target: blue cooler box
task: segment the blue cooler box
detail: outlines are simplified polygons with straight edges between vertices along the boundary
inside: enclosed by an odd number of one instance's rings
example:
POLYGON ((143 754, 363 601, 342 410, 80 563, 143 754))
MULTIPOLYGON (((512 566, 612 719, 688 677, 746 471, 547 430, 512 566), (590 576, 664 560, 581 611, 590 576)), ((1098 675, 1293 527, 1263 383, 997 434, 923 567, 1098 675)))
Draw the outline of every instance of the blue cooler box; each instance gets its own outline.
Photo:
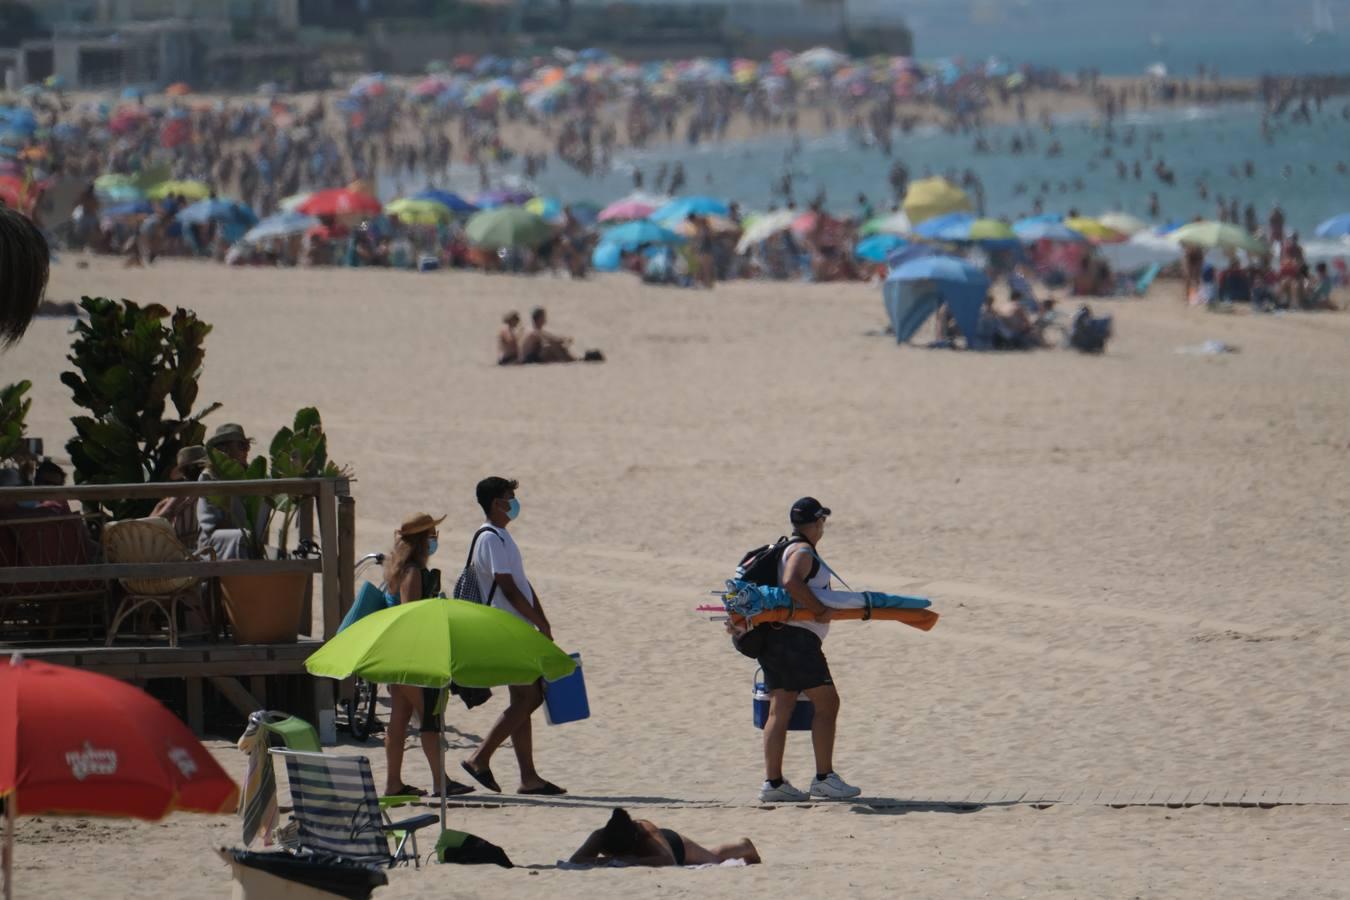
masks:
MULTIPOLYGON (((757 669, 753 681, 752 697, 753 711, 752 715, 754 727, 763 730, 769 716, 770 698, 762 677, 762 670, 757 669)), ((814 716, 814 706, 802 692, 798 697, 792 714, 789 721, 788 729, 792 731, 810 731, 814 716)))
POLYGON ((586 691, 580 654, 571 654, 577 665, 573 673, 555 681, 544 681, 546 722, 550 725, 558 725, 590 718, 590 709, 586 691))

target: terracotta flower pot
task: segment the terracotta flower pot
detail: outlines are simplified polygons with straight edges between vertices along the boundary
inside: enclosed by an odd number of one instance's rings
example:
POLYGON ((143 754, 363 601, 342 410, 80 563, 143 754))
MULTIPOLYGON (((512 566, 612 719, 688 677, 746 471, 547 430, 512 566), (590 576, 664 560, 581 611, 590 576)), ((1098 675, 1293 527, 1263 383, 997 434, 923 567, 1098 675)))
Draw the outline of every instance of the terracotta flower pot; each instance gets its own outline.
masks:
POLYGON ((304 572, 259 575, 222 575, 219 579, 224 607, 235 642, 240 644, 267 643, 293 643, 297 641, 304 598, 311 576, 304 572))

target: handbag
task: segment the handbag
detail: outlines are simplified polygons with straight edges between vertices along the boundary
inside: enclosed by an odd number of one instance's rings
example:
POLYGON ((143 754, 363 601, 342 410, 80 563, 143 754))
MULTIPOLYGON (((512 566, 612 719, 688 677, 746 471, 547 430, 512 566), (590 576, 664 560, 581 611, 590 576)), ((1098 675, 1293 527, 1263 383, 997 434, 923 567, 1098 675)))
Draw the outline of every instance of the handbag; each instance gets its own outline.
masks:
POLYGON ((496 534, 495 529, 490 526, 485 526, 476 531, 472 539, 464 567, 455 583, 453 594, 454 599, 459 599, 489 606, 498 586, 493 583, 486 599, 482 595, 477 576, 473 570, 472 563, 475 549, 479 538, 486 533, 496 534))

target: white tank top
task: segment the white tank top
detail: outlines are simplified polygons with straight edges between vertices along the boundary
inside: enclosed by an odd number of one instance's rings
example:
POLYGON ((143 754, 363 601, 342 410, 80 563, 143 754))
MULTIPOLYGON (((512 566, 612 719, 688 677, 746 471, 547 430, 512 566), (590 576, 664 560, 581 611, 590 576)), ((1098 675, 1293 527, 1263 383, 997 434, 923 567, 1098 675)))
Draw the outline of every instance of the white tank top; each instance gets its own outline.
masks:
MULTIPOLYGON (((792 545, 785 553, 780 564, 779 580, 781 584, 785 583, 785 574, 789 560, 799 553, 810 554, 814 552, 809 544, 800 543, 792 545)), ((790 620, 787 624, 808 630, 816 634, 823 642, 829 631, 829 623, 818 622, 813 619, 805 620, 790 620)), ((829 588, 831 583, 829 572, 823 564, 819 564, 815 575, 807 580, 806 585, 813 589, 822 589, 829 588)))

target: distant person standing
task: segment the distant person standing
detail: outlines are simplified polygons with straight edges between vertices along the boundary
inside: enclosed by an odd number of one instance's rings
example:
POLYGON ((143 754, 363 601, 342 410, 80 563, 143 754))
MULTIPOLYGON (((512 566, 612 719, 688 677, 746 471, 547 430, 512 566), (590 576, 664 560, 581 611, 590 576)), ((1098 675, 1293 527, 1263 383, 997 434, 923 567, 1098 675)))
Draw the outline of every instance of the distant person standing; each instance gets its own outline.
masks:
MULTIPOLYGON (((486 517, 470 553, 470 565, 477 577, 482 602, 522 619, 552 640, 552 630, 540 599, 526 576, 520 551, 507 529, 520 513, 520 504, 515 495, 518 482, 496 476, 483 479, 476 487, 476 498, 486 517)), ((531 795, 562 795, 567 791, 542 778, 535 769, 531 716, 543 704, 542 678, 530 684, 509 686, 509 703, 480 746, 461 766, 468 774, 487 789, 500 793, 501 789, 490 770, 491 757, 507 739, 511 739, 520 771, 520 786, 517 793, 531 795)))
POLYGON ((1270 242, 1277 246, 1283 245, 1285 234, 1285 216, 1278 202, 1272 209, 1268 219, 1268 238, 1270 242))
POLYGON ((790 522, 797 541, 786 547, 780 565, 780 583, 790 596, 795 607, 812 611, 815 620, 789 620, 784 627, 768 630, 763 651, 758 658, 770 696, 770 707, 764 731, 765 780, 759 794, 761 802, 800 802, 812 797, 824 799, 848 799, 858 796, 862 790, 848 784, 834 771, 833 753, 840 700, 821 646, 829 630, 830 611, 814 593, 830 586, 830 571, 815 552, 831 511, 814 498, 805 496, 790 507, 790 522), (800 693, 805 693, 815 708, 811 731, 816 770, 809 794, 798 790, 783 777, 782 768, 789 723, 800 693))

